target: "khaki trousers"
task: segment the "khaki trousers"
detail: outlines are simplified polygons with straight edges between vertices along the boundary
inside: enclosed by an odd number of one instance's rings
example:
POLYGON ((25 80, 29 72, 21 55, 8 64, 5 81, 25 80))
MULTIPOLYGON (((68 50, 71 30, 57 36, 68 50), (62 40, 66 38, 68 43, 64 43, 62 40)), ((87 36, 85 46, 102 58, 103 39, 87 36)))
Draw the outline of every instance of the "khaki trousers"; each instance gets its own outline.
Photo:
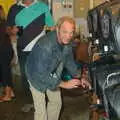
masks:
POLYGON ((36 89, 31 85, 30 84, 30 88, 33 98, 34 106, 35 110, 34 115, 34 120, 58 120, 59 118, 59 116, 62 104, 61 97, 60 89, 59 89, 52 91, 48 89, 47 89, 45 93, 41 92, 36 89), (47 101, 46 99, 47 96, 47 101))

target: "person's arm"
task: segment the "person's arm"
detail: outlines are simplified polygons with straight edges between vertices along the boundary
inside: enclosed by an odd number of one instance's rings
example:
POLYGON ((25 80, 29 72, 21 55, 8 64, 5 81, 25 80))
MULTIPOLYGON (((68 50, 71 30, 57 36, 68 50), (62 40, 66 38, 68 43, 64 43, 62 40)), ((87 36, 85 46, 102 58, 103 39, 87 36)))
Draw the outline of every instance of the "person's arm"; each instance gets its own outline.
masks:
MULTIPOLYGON (((68 54, 67 52, 66 58, 65 67, 68 72, 72 77, 73 78, 80 78, 81 76, 81 69, 78 70, 78 69, 73 56, 72 48, 69 48, 68 50, 68 54)), ((72 47, 71 45, 70 47, 72 47)), ((66 49, 66 51, 67 51, 67 50, 66 49)))
POLYGON ((17 14, 17 10, 16 12, 17 8, 17 4, 13 4, 15 5, 12 5, 8 12, 7 19, 6 23, 7 21, 7 25, 6 30, 9 36, 12 37, 16 37, 17 33, 19 30, 16 25, 15 22, 15 18, 17 14))
POLYGON ((58 86, 58 87, 66 89, 70 89, 79 87, 81 84, 80 80, 76 79, 72 79, 69 81, 62 81, 58 86))
POLYGON ((13 25, 15 26, 7 26, 6 29, 7 32, 10 37, 16 37, 17 34, 19 30, 17 26, 13 25))
POLYGON ((15 4, 11 6, 8 12, 7 19, 7 26, 12 26, 10 27, 17 25, 15 23, 15 19, 18 11, 17 10, 17 6, 18 8, 17 4, 15 4))
POLYGON ((70 51, 68 56, 67 57, 67 61, 65 65, 65 66, 67 70, 72 76, 72 78, 74 78, 79 79, 80 83, 80 86, 84 87, 82 88, 90 87, 90 83, 88 81, 86 77, 82 76, 81 75, 81 70, 77 68, 77 65, 75 64, 75 60, 74 60, 72 51, 70 51))

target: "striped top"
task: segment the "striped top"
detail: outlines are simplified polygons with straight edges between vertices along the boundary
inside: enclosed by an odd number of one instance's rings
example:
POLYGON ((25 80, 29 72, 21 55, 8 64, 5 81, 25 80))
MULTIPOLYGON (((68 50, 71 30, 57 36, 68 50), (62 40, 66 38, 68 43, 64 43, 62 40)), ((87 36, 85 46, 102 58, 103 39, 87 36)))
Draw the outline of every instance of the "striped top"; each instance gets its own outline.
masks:
POLYGON ((53 26, 54 26, 54 22, 50 13, 49 9, 47 5, 41 2, 35 2, 29 6, 27 6, 27 7, 22 4, 18 3, 13 5, 12 6, 9 11, 8 13, 7 22, 8 26, 14 26, 14 25, 18 26, 22 28, 22 31, 18 38, 17 45, 18 48, 23 49, 32 41, 38 36, 40 35, 40 34, 43 30, 45 25, 50 26, 48 27, 53 26))

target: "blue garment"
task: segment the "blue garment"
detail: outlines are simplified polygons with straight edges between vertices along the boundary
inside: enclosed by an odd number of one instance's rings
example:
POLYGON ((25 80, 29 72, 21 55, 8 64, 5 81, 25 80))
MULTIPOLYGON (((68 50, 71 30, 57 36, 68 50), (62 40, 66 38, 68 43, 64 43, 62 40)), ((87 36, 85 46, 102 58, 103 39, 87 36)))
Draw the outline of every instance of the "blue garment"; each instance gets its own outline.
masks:
POLYGON ((56 31, 54 31, 47 34, 47 35, 39 39, 35 46, 33 48, 27 59, 26 64, 26 74, 28 78, 28 79, 32 85, 34 87, 39 90, 44 92, 47 88, 50 89, 55 89, 61 81, 61 77, 62 71, 59 72, 61 73, 57 73, 58 66, 59 66, 62 61, 63 64, 62 69, 65 68, 68 70, 72 77, 73 77, 80 74, 77 69, 77 67, 74 61, 72 51, 72 47, 71 43, 67 45, 63 45, 63 49, 61 49, 57 41, 57 36, 56 31), (55 74, 59 75, 56 77, 53 75, 55 74))

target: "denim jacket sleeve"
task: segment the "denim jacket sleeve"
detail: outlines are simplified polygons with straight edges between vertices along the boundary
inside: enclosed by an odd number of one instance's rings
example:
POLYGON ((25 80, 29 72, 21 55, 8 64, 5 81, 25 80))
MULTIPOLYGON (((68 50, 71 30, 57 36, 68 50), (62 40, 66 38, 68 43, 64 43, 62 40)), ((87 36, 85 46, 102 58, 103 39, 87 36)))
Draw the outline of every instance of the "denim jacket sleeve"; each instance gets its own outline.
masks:
POLYGON ((66 57, 65 67, 67 70, 69 74, 71 74, 72 77, 78 77, 78 79, 81 75, 81 71, 79 68, 79 71, 75 62, 75 60, 73 56, 72 46, 70 46, 69 51, 66 57))

